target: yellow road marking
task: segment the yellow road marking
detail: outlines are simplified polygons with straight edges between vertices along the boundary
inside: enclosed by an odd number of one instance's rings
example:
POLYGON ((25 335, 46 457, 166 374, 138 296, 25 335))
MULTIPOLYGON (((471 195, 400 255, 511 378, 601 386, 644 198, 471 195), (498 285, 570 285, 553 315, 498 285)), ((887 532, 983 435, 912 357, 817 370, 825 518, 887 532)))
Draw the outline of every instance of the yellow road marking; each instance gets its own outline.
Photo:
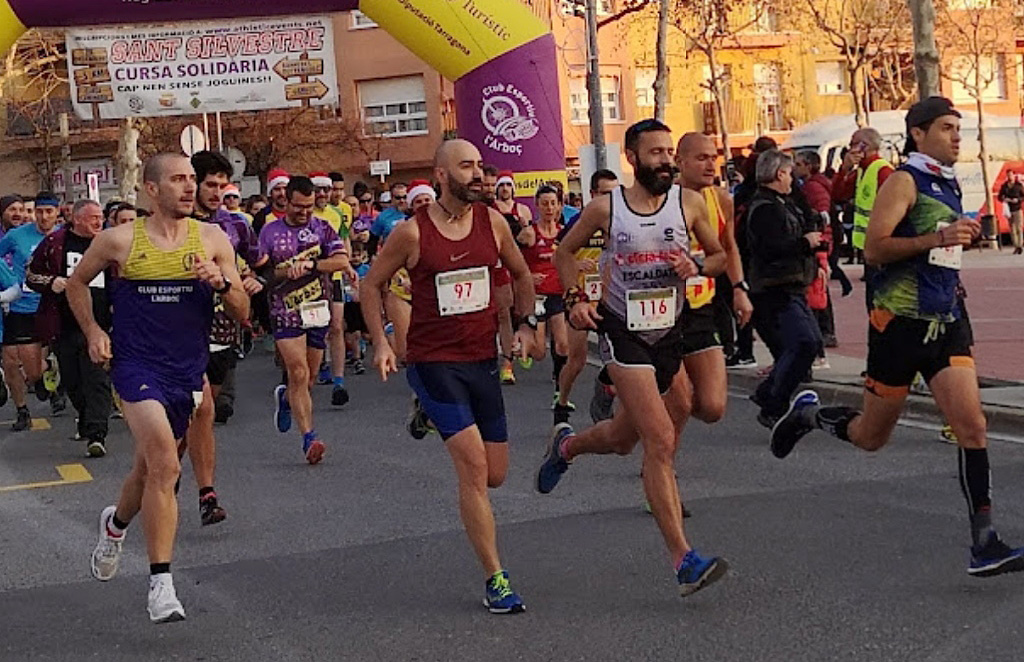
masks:
MULTIPOLYGON (((42 431, 51 429, 51 426, 47 418, 33 418, 30 429, 33 431, 42 431)), ((0 421, 0 427, 8 426, 14 423, 16 421, 0 421)))
POLYGON ((93 480, 92 476, 82 464, 57 465, 56 470, 61 478, 60 480, 48 481, 9 486, 4 487, 0 487, 0 493, 39 488, 54 487, 73 484, 89 482, 93 480))

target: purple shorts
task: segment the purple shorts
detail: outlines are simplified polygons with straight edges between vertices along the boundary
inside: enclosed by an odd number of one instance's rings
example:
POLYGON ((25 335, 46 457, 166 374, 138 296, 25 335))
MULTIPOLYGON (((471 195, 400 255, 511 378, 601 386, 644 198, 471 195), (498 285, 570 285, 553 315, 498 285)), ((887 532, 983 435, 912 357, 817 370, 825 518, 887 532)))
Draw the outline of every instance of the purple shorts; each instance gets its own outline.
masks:
POLYGON ((174 437, 177 441, 183 438, 189 426, 192 416, 202 397, 203 387, 202 376, 188 384, 183 382, 174 383, 167 379, 158 377, 155 373, 140 366, 126 366, 122 364, 114 366, 111 372, 111 381, 117 393, 123 401, 133 403, 148 400, 158 401, 164 408, 174 437))
POLYGON ((304 329, 302 328, 279 328, 274 331, 274 336, 275 340, 295 338, 305 336, 308 348, 322 350, 326 349, 326 338, 328 334, 329 327, 304 329))

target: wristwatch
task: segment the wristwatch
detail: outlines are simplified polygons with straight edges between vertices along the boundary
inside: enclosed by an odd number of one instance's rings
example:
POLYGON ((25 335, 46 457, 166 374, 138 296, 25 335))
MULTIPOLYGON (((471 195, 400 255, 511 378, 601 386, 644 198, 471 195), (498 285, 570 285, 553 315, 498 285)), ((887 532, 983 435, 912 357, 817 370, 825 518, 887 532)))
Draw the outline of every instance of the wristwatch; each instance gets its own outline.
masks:
POLYGON ((224 278, 224 285, 220 288, 214 288, 214 292, 220 295, 227 293, 232 287, 232 282, 226 278, 224 278))
POLYGON ((738 289, 748 293, 750 292, 750 286, 745 280, 741 280, 733 285, 733 289, 738 289))
POLYGON ((536 315, 531 313, 520 318, 519 325, 525 324, 533 330, 537 330, 539 325, 539 321, 536 315))
POLYGON ((696 264, 697 268, 697 272, 699 276, 704 276, 704 258, 701 256, 692 256, 691 259, 696 264))

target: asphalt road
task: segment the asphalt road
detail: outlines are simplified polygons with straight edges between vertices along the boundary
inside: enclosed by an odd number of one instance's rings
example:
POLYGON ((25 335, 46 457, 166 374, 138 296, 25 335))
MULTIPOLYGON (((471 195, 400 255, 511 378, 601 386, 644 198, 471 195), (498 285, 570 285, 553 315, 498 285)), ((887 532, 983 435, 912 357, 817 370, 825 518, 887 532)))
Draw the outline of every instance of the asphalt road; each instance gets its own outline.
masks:
MULTIPOLYGON (((297 433, 279 435, 271 426, 272 369, 268 355, 256 353, 240 365, 238 414, 218 430, 220 468, 217 489, 230 517, 218 526, 200 528, 192 473, 186 467, 174 578, 189 619, 177 624, 151 626, 145 612, 147 566, 139 521, 129 530, 120 576, 105 585, 90 578, 88 567, 98 512, 114 499, 129 462, 130 441, 121 422, 115 422, 107 459, 84 460, 80 443, 70 442, 71 416, 51 420, 52 429, 22 433, 0 432, 0 487, 57 479, 56 465, 82 463, 94 478, 89 482, 0 493, 0 661, 29 660, 647 660, 770 661, 1021 660, 1024 574, 984 580, 967 577, 967 517, 957 480, 955 451, 929 432, 901 427, 891 448, 871 457, 816 433, 783 462, 771 457, 751 403, 732 397, 726 420, 712 427, 694 422, 686 433, 678 464, 683 494, 695 517, 686 521, 690 539, 701 551, 727 556, 733 568, 726 580, 683 601, 653 521, 640 507, 639 457, 580 458, 552 496, 536 495, 531 483, 547 439, 551 385, 547 363, 520 375, 520 384, 505 390, 512 435, 510 479, 493 495, 504 562, 529 611, 513 617, 490 616, 481 605, 483 579, 456 517, 453 470, 437 437, 414 442, 403 430, 410 397, 401 377, 383 386, 373 375, 349 378, 354 400, 341 411, 331 411, 327 386, 315 393, 317 425, 329 447, 322 466, 305 466, 297 433)), ((1024 446, 996 442, 992 454, 997 523, 1008 542, 1024 542, 1024 446)), ((575 399, 584 409, 592 373, 588 368, 575 399)), ((13 417, 9 404, 0 419, 13 417)))

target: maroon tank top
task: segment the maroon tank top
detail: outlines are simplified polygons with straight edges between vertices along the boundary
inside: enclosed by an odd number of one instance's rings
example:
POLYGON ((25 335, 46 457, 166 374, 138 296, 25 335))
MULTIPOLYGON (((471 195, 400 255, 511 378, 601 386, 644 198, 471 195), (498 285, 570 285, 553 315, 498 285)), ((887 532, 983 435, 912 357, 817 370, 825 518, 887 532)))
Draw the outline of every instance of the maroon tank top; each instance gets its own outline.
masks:
MULTIPOLYGON (((437 284, 439 274, 445 274, 444 280, 451 282, 454 272, 484 267, 488 284, 492 280, 499 257, 487 206, 477 202, 472 208, 472 227, 468 235, 460 241, 453 241, 442 236, 430 218, 426 207, 413 216, 419 230, 419 258, 415 267, 409 269, 413 295, 411 321, 408 337, 407 359, 410 363, 423 362, 471 362, 492 359, 497 356, 496 337, 498 327, 497 312, 491 288, 487 287, 488 305, 475 312, 443 315, 439 303, 437 284)), ((459 293, 465 292, 465 283, 458 283, 459 293)), ((449 288, 447 299, 451 299, 455 293, 449 288)), ((480 291, 481 281, 477 280, 473 284, 480 291)))

